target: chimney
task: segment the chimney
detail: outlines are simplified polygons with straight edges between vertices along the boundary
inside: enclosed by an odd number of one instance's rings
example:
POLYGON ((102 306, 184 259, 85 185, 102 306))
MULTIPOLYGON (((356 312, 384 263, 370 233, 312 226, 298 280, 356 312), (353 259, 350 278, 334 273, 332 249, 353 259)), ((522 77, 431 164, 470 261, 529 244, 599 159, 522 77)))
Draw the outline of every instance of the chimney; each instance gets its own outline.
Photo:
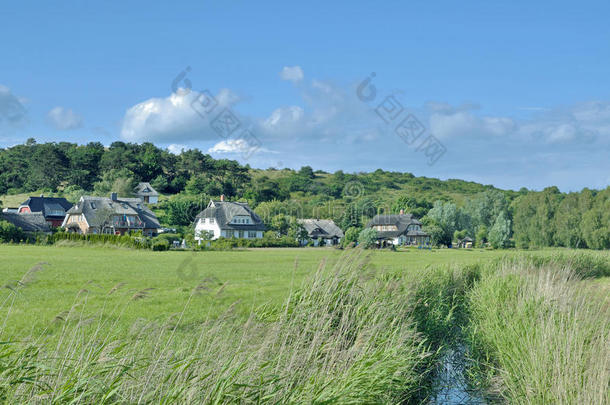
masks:
POLYGON ((224 202, 224 194, 221 194, 220 199, 221 202, 224 202))
POLYGON ((110 195, 110 199, 113 201, 117 201, 117 194, 116 192, 112 192, 110 195))
POLYGON ((404 209, 401 209, 400 211, 400 215, 404 215, 404 209))

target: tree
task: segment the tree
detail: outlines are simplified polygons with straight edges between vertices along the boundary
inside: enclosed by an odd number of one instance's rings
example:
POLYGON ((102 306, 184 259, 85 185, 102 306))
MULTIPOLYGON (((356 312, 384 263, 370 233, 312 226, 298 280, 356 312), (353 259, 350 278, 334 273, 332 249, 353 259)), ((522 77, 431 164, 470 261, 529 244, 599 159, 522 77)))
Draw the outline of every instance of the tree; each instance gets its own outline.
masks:
POLYGON ((344 244, 347 244, 358 241, 358 237, 361 230, 360 228, 354 227, 349 227, 345 232, 343 240, 344 244))
POLYGON ((132 173, 126 169, 114 169, 103 173, 101 181, 94 183, 94 191, 99 195, 107 195, 112 192, 116 192, 121 197, 129 197, 133 194, 136 183, 132 173))
POLYGON ((500 212, 494 223, 493 227, 490 229, 488 238, 491 244, 495 249, 507 247, 510 235, 510 220, 506 218, 504 212, 500 212))
POLYGON ((270 229, 276 232, 280 235, 287 235, 290 228, 290 218, 283 214, 279 214, 272 217, 269 225, 270 229))
POLYGON ((205 195, 190 196, 182 194, 178 194, 162 202, 161 207, 164 209, 165 215, 162 219, 165 223, 176 225, 185 226, 191 225, 194 221, 196 217, 202 210, 206 208, 209 201, 209 197, 205 195))
POLYGON ((453 241, 457 242, 456 243, 463 239, 467 236, 467 230, 455 230, 453 236, 453 241))
POLYGON ((475 241, 477 247, 481 248, 484 247, 488 237, 488 229, 486 226, 482 225, 477 229, 475 241))
POLYGON ((34 150, 30 158, 29 171, 26 187, 28 190, 47 189, 54 191, 65 179, 69 166, 69 160, 65 153, 53 143, 49 143, 31 146, 34 150))
POLYGON ((377 238, 378 235, 376 230, 372 228, 365 228, 359 233, 358 238, 359 245, 366 249, 376 246, 377 238))
POLYGON ((453 234, 456 229, 458 215, 458 211, 456 205, 450 202, 444 202, 437 200, 434 204, 433 208, 427 214, 423 221, 426 226, 425 228, 431 236, 435 233, 434 238, 431 238, 434 244, 440 244, 451 245, 453 234))
POLYGON ((606 249, 610 248, 610 186, 604 190, 600 192, 595 196, 591 209, 584 214, 582 221, 583 234, 586 242, 589 247, 595 249, 606 249))
POLYGON ((482 225, 488 228, 492 227, 498 215, 502 212, 508 212, 508 201, 505 194, 498 190, 486 190, 486 191, 479 193, 473 198, 467 201, 464 207, 464 211, 471 217, 472 223, 472 227, 475 228, 482 225))

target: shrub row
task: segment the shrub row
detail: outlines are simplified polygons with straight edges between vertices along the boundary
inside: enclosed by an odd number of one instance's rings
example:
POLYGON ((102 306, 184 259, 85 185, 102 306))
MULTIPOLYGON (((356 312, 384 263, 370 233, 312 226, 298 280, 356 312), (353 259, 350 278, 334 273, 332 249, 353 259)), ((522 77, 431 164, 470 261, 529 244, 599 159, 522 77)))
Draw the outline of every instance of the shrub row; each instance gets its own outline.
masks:
POLYGON ((138 249, 145 249, 151 247, 151 241, 147 238, 141 236, 102 234, 82 234, 62 232, 59 232, 52 235, 48 238, 49 243, 53 244, 63 240, 82 242, 86 242, 98 244, 107 244, 138 249))

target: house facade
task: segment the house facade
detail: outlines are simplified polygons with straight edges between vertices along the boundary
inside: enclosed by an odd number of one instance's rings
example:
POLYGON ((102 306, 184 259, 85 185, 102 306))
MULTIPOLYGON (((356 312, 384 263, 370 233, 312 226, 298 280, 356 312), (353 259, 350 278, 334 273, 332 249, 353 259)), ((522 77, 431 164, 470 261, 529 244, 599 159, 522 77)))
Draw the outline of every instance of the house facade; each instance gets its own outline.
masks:
MULTIPOLYGON (((329 246, 336 245, 340 242, 344 235, 342 230, 331 220, 309 219, 300 219, 299 222, 307 233, 309 239, 313 241, 314 246, 329 246)), ((304 245, 308 243, 308 239, 299 241, 304 245)))
POLYGON ((62 226, 69 231, 84 234, 113 234, 122 235, 132 231, 141 231, 144 236, 154 236, 158 233, 160 225, 154 213, 138 198, 118 198, 115 192, 109 197, 101 197, 83 196, 67 213, 62 226))
POLYGON ((141 198, 144 203, 149 204, 154 204, 158 203, 159 193, 147 182, 141 182, 135 187, 134 192, 134 196, 141 198))
POLYGON ((45 197, 43 194, 39 197, 30 197, 18 207, 17 212, 21 214, 30 213, 38 213, 42 214, 49 225, 53 227, 57 227, 61 226, 65 218, 67 212, 72 206, 72 204, 64 198, 45 197))
POLYGON ((424 245, 430 243, 430 236, 422 230, 422 223, 412 216, 412 214, 405 214, 402 209, 399 215, 376 215, 367 225, 368 228, 372 228, 376 230, 378 235, 378 244, 383 245, 391 244, 396 245, 424 245))
POLYGON ((202 212, 198 214, 195 220, 195 238, 200 244, 202 240, 210 239, 214 240, 221 237, 228 238, 242 238, 251 239, 262 238, 266 228, 261 219, 251 209, 247 203, 223 201, 225 197, 221 196, 221 200, 217 201, 211 200, 208 205, 202 212))

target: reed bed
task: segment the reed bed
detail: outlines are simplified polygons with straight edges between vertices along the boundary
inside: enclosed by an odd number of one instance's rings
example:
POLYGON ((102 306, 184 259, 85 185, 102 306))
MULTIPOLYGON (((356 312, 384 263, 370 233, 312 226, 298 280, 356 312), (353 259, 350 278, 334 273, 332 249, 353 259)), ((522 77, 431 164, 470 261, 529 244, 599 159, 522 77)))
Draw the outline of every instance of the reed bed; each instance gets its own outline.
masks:
POLYGON ((581 278, 606 276, 609 267, 608 256, 588 254, 571 254, 545 258, 524 257, 509 259, 483 269, 480 281, 471 290, 468 297, 470 343, 478 357, 490 386, 509 403, 532 404, 610 404, 610 305, 607 295, 595 294, 581 278))

